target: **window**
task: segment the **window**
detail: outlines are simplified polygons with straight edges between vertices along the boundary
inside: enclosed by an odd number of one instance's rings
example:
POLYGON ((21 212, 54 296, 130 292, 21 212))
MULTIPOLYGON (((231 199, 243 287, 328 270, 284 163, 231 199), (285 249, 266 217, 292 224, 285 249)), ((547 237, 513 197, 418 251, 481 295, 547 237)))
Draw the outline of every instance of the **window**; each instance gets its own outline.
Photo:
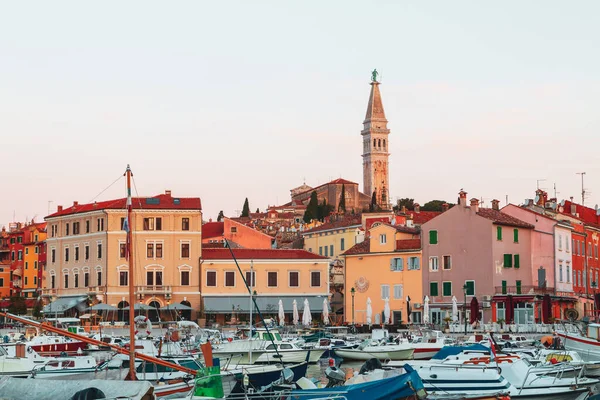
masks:
POLYGON ((80 247, 76 246, 74 248, 74 255, 75 261, 79 261, 79 248, 80 247))
POLYGON ((13 244, 15 243, 15 238, 14 237, 10 239, 10 243, 13 244))
POLYGON ((26 260, 25 264, 25 268, 27 271, 28 267, 28 263, 26 260))
POLYGON ((11 254, 11 260, 14 261, 15 261, 15 251, 12 251, 11 254))
POLYGON ((385 300, 385 299, 390 297, 390 286, 386 284, 385 285, 381 285, 381 299, 385 300))
MULTIPOLYGON (((37 278, 38 277, 34 276, 34 285, 37 285, 37 278)), ((0 286, 2 286, 1 284, 0 286)))
POLYGON ((154 243, 147 243, 147 258, 154 258, 154 243))
POLYGON ((189 258, 190 256, 190 244, 188 243, 181 243, 181 258, 189 258))
POLYGON ((561 251, 562 251, 562 235, 558 235, 558 250, 561 251))
POLYGON ((342 238, 340 240, 340 251, 344 251, 345 249, 345 240, 346 239, 342 238))
POLYGON ((148 230, 154 230, 154 218, 144 218, 143 221, 143 230, 147 231, 148 230))
POLYGON ((119 244, 120 252, 120 258, 126 258, 126 243, 121 243, 119 244))
POLYGON ((324 246, 325 253, 324 256, 327 257, 328 255, 328 248, 329 250, 328 246, 324 246))
POLYGON ((591 258, 593 253, 592 252, 592 243, 590 242, 588 242, 588 251, 587 255, 590 259, 591 258))
POLYGON ((69 276, 68 274, 64 274, 64 289, 69 288, 69 276))
POLYGON ((65 262, 69 262, 69 249, 67 246, 64 250, 65 256, 65 262))
POLYGON ((465 280, 466 291, 466 295, 469 296, 474 296, 475 294, 475 281, 471 280, 467 280, 466 282, 465 280))
POLYGON ((519 233, 518 229, 515 228, 513 231, 513 239, 514 243, 518 243, 519 241, 519 233))
POLYGON ((594 247, 594 258, 598 259, 598 244, 595 244, 594 247))
POLYGON ((56 286, 56 279, 55 281, 56 276, 55 275, 51 275, 51 287, 53 290, 56 286))
POLYGON ((571 270, 569 265, 567 265, 566 268, 566 277, 567 283, 571 283, 571 270))
POLYGON ((91 221, 87 220, 85 222, 85 232, 88 233, 90 232, 90 222, 91 221))
POLYGON ((504 254, 504 268, 511 268, 512 266, 512 254, 504 254))
POLYGON ((438 257, 436 256, 434 256, 429 258, 429 267, 430 271, 437 271, 439 270, 438 257))
POLYGON ((17 238, 17 243, 22 243, 22 239, 24 239, 20 236, 18 237, 17 238))
POLYGON ((290 271, 292 272, 289 272, 289 286, 292 287, 299 287, 299 272, 294 271, 290 271))
POLYGON ((89 274, 88 272, 84 272, 84 287, 88 287, 89 285, 89 274))
POLYGON ((70 232, 69 233, 70 229, 70 224, 68 223, 66 223, 65 228, 65 236, 69 236, 70 232))
POLYGON ((74 222, 73 225, 73 235, 78 235, 80 232, 80 222, 74 222))
POLYGON ((566 251, 569 252, 570 250, 570 240, 569 242, 568 237, 566 237, 565 244, 566 251))
POLYGON ((452 267, 451 256, 447 255, 443 256, 443 269, 446 270, 450 270, 452 267))
POLYGON ((125 217, 121 217, 120 220, 120 229, 122 230, 126 230, 125 221, 126 218, 125 217))
POLYGON ((182 231, 189 231, 190 227, 189 222, 189 218, 182 218, 182 231))
POLYGON ((120 271, 119 274, 119 285, 122 286, 127 286, 128 284, 128 271, 120 271))
POLYGON ((386 234, 381 234, 379 235, 380 243, 381 244, 385 244, 387 243, 387 239, 386 234))
POLYGON ((147 285, 150 286, 162 286, 162 271, 147 271, 146 273, 146 277, 147 285))
POLYGON ((443 296, 452 296, 452 282, 451 282, 445 281, 447 282, 443 282, 443 296))
POLYGON ((321 255, 323 255, 322 246, 320 246, 319 249, 319 255, 323 256, 321 255))
POLYGON ((519 254, 515 254, 514 257, 514 268, 520 268, 520 258, 519 254))
POLYGON ((575 239, 572 239, 572 246, 574 254, 577 254, 577 247, 575 239))
POLYGON ((390 270, 393 271, 403 271, 403 258, 392 258, 390 262, 390 270))
POLYGON ((395 284, 393 288, 394 290, 394 299, 398 300, 402 300, 403 296, 403 285, 401 284, 395 284))
POLYGON ((521 284, 521 280, 517 280, 516 283, 516 294, 521 294, 522 290, 521 292, 522 285, 521 284))
POLYGON ((155 258, 162 258, 163 256, 163 244, 161 243, 156 243, 155 246, 155 258))
POLYGON ((38 246, 35 246, 34 248, 34 252, 35 254, 39 254, 39 250, 38 246))
POLYGON ((225 271, 225 286, 228 287, 234 287, 235 285, 235 272, 231 271, 225 271))
POLYGON ((217 286, 216 277, 216 271, 207 271, 206 278, 206 286, 209 287, 215 287, 217 286))
POLYGON ((420 268, 420 261, 418 257, 409 257, 408 262, 408 270, 419 270, 420 268))
POLYGON ((256 285, 256 272, 254 271, 246 271, 245 275, 246 283, 249 287, 255 287, 256 285))
POLYGON ((311 274, 311 287, 320 287, 321 285, 321 275, 320 271, 312 271, 311 274))
POLYGON ((89 260, 90 255, 89 246, 90 245, 85 245, 84 248, 84 252, 85 260, 89 260))
POLYGON ((438 288, 438 282, 430 282, 430 296, 434 297, 439 295, 438 288))
POLYGON ((437 230, 430 230, 429 233, 429 244, 438 244, 438 234, 437 230))
POLYGON ((97 221, 97 231, 99 232, 104 231, 104 219, 102 218, 98 218, 97 221))
POLYGON ((74 273, 74 288, 78 288, 79 286, 79 275, 78 273, 74 273))
POLYGON ((189 286, 190 284, 190 272, 188 271, 181 271, 181 286, 189 286))
POLYGON ((27 285, 28 285, 28 277, 24 277, 24 284, 27 285))
POLYGON ((332 245, 330 245, 330 256, 333 257, 334 255, 334 246, 332 245))
POLYGON ((102 273, 101 271, 97 271, 97 284, 98 286, 102 285, 102 273))
POLYGON ((498 241, 502 241, 502 228, 501 226, 497 226, 497 239, 498 241))
POLYGON ((268 272, 268 287, 277 287, 277 272, 268 272))
POLYGON ((160 217, 156 217, 155 220, 155 226, 156 230, 162 230, 162 218, 160 217))
MULTIPOLYGON (((34 261, 34 269, 37 270, 38 266, 38 261, 34 261)), ((1 288, 1 284, 0 286, 1 288)))
POLYGON ((28 255, 29 253, 29 249, 27 246, 25 249, 25 254, 28 255))
POLYGON ((97 246, 97 257, 98 259, 102 259, 102 243, 98 243, 97 246))
POLYGON ((18 250, 18 260, 22 260, 23 258, 23 252, 22 250, 18 250))

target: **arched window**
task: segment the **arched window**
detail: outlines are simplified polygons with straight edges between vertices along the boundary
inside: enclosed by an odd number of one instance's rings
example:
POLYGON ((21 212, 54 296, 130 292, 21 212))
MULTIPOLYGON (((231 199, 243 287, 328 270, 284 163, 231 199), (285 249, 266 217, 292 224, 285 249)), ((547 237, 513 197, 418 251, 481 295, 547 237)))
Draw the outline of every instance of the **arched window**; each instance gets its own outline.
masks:
POLYGON ((381 148, 381 139, 378 139, 378 148, 381 148))
POLYGON ((148 318, 152 321, 158 321, 159 319, 159 309, 161 308, 161 304, 158 301, 154 300, 148 304, 152 309, 148 311, 148 318))
POLYGON ((376 148, 376 139, 373 139, 373 148, 376 148))
MULTIPOLYGON (((181 315, 180 313, 181 319, 190 321, 191 319, 191 309, 187 310, 181 310, 181 315)), ((191 308, 191 304, 189 301, 185 300, 184 300, 180 302, 180 304, 191 308)))
POLYGON ((127 301, 123 300, 119 302, 117 307, 118 309, 117 316, 119 321, 128 321, 128 311, 124 309, 129 307, 129 303, 127 301))
POLYGON ((386 149, 386 141, 387 140, 383 139, 383 148, 386 149))

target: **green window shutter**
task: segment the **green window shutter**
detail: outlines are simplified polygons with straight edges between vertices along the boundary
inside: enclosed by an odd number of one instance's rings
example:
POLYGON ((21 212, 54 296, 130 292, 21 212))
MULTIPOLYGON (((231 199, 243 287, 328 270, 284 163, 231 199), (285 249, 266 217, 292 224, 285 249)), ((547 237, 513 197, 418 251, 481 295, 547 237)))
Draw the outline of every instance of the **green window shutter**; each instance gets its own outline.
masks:
POLYGON ((475 294, 474 290, 475 284, 474 286, 474 281, 466 281, 466 288, 467 286, 466 294, 469 296, 474 296, 475 294))
POLYGON ((520 268, 520 258, 518 254, 515 254, 514 257, 514 268, 520 268))
POLYGON ((433 230, 429 231, 429 243, 432 244, 437 244, 438 242, 437 232, 436 230, 433 230))
POLYGON ((519 242, 519 233, 518 229, 514 229, 513 233, 514 237, 514 242, 517 243, 519 242))
POLYGON ((497 240, 501 241, 502 239, 502 228, 503 227, 499 226, 497 228, 497 240))
POLYGON ((507 268, 511 268, 512 266, 512 255, 510 254, 504 254, 504 267, 507 268))
POLYGON ((507 281, 503 280, 502 283, 502 294, 507 294, 507 281))
POLYGON ((436 282, 430 282, 430 295, 433 297, 438 296, 438 283, 436 282))
POLYGON ((521 282, 522 281, 518 280, 516 282, 516 294, 521 294, 521 282))
POLYGON ((443 282, 443 296, 452 296, 452 282, 443 282))

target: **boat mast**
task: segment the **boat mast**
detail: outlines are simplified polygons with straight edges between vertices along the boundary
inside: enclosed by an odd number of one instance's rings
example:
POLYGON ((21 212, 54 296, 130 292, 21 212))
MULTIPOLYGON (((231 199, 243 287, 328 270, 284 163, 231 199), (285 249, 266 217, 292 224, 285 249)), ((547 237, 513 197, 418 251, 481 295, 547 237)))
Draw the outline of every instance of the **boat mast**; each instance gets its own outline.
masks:
POLYGON ((134 270, 134 258, 132 250, 132 209, 131 186, 131 180, 132 172, 129 163, 125 172, 127 184, 127 201, 126 236, 126 253, 129 264, 128 272, 129 288, 129 334, 130 338, 129 349, 129 373, 128 380, 137 380, 135 364, 135 324, 134 317, 135 301, 134 270))
POLYGON ((250 330, 249 331, 250 336, 249 359, 250 364, 253 364, 252 357, 252 350, 253 328, 253 285, 254 281, 253 272, 253 260, 251 260, 250 267, 250 281, 249 285, 250 293, 249 326, 250 330))

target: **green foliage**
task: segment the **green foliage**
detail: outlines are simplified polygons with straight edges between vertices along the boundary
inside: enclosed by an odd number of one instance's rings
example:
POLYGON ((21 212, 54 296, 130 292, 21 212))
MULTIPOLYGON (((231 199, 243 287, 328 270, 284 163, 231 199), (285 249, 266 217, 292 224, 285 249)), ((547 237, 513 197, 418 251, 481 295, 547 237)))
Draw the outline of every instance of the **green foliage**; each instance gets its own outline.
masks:
MULTIPOLYGON (((426 203, 421 207, 420 208, 421 211, 437 211, 441 212, 442 210, 442 205, 447 202, 443 200, 433 200, 426 203)), ((455 205, 453 204, 452 204, 448 203, 450 208, 455 205)))
POLYGON ((10 298, 10 304, 8 308, 8 312, 14 314, 19 315, 23 315, 27 313, 27 309, 25 301, 25 298, 24 298, 20 296, 14 296, 10 298))
POLYGON ((346 204, 345 199, 346 195, 345 190, 345 185, 343 184, 339 203, 338 208, 338 212, 342 212, 345 213, 346 211, 346 204))
POLYGON ((33 317, 37 318, 41 318, 42 316, 42 306, 41 301, 37 301, 35 304, 33 309, 32 312, 33 317))
POLYGON ((377 192, 373 191, 371 202, 369 206, 369 211, 371 212, 375 212, 380 211, 380 208, 377 203, 376 193, 377 192))
POLYGON ((411 211, 414 210, 414 199, 412 198, 400 198, 402 199, 398 199, 397 203, 393 208, 393 210, 397 212, 402 210, 403 207, 406 207, 406 209, 411 211))
POLYGON ((221 212, 220 210, 217 218, 217 222, 221 222, 223 220, 224 216, 223 210, 221 210, 221 212))
POLYGON ((249 217, 250 213, 249 203, 248 198, 246 198, 243 207, 242 212, 240 216, 243 217, 249 217))
POLYGON ((318 217, 318 209, 319 207, 317 195, 316 191, 313 191, 312 193, 303 218, 304 222, 307 223, 318 217))
POLYGON ((260 214, 260 211, 258 207, 256 210, 257 215, 259 212, 260 214))
POLYGON ((334 209, 333 205, 327 204, 327 203, 326 199, 323 199, 322 203, 318 205, 317 214, 317 219, 322 222, 332 213, 334 209))

